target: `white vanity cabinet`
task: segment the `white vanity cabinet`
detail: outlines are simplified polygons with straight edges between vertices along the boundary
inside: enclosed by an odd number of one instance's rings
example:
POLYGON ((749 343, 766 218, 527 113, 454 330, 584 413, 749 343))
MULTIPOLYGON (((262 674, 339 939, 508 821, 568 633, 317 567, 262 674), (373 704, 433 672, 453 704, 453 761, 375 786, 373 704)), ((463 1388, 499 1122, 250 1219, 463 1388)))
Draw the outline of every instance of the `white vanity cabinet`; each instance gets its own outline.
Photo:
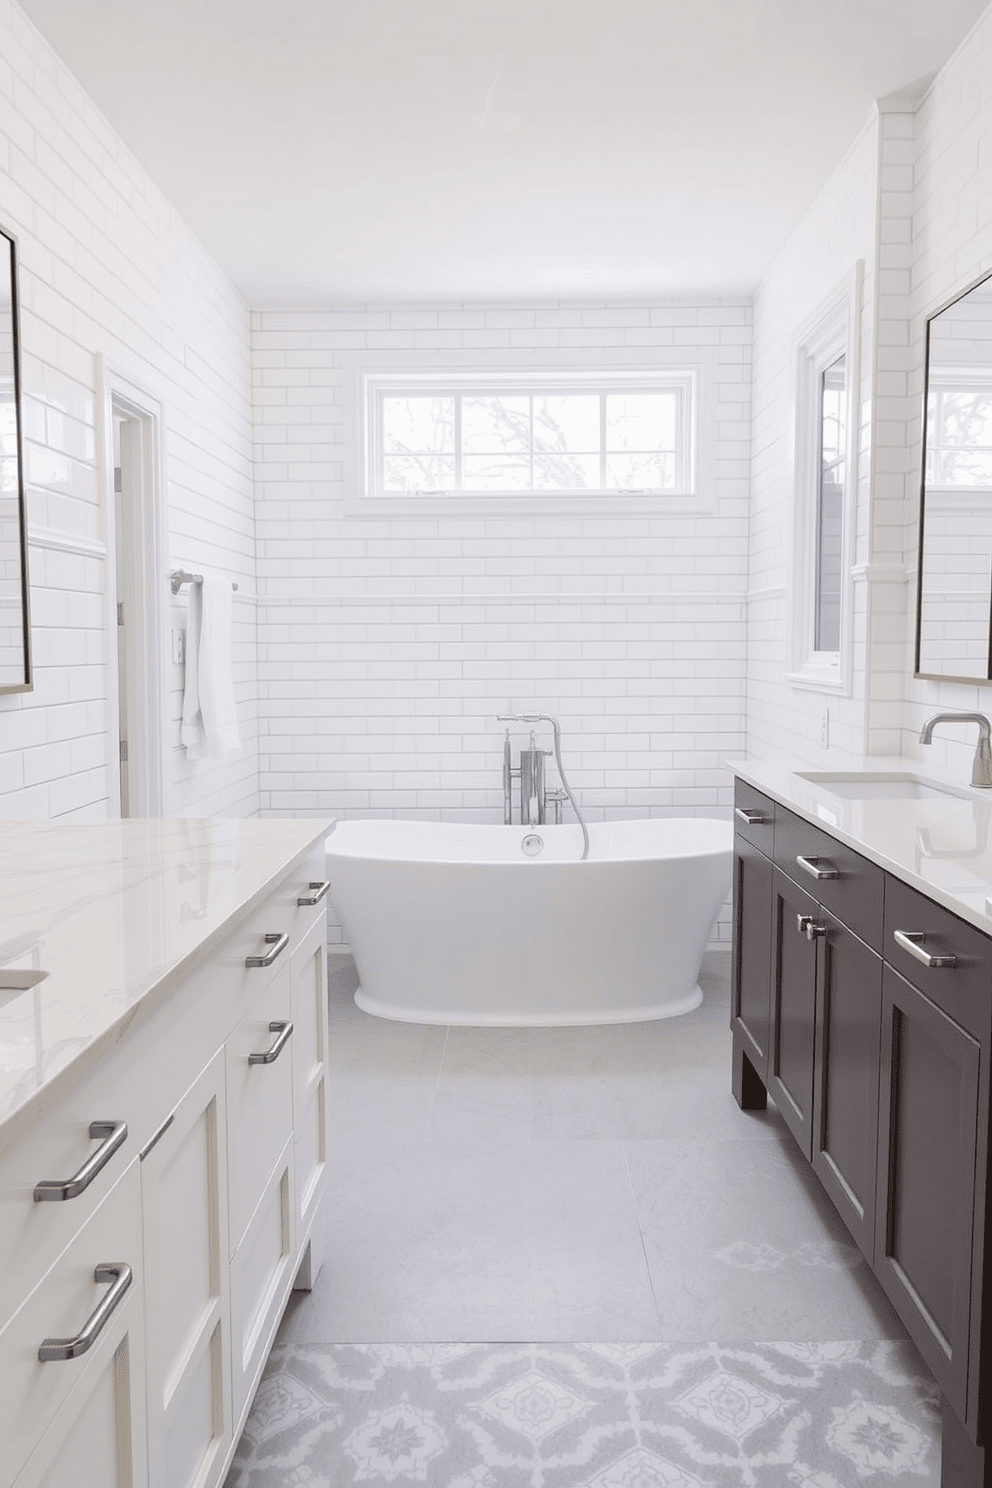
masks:
MULTIPOLYGON (((187 957, 88 1054, 0 1127, 0 1488, 212 1488, 222 1481, 294 1279, 308 1288, 320 1265, 313 1228, 323 1190, 327 1035, 323 834, 314 823, 297 823, 302 849, 248 913, 229 911, 199 955, 187 957), (73 1339, 95 1314, 94 1340, 78 1357, 41 1361, 43 1339, 73 1339), (35 1186, 54 1177, 68 1196, 38 1201, 35 1186), (107 1297, 114 1304, 104 1322, 97 1310, 107 1297)), ((247 823, 262 837, 266 823, 247 823)))

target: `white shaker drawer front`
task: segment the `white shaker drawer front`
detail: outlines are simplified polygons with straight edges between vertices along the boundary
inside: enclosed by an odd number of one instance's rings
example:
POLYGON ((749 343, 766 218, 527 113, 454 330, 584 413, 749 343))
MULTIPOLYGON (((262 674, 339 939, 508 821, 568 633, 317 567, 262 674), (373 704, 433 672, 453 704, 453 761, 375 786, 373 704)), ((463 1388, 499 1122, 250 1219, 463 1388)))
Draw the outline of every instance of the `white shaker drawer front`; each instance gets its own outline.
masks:
POLYGON ((230 1249, 233 1256, 293 1128, 293 1063, 292 1044, 295 1031, 292 1020, 291 967, 288 956, 280 974, 262 990, 229 1038, 225 1050, 228 1118, 230 1249))
POLYGON ((322 848, 314 853, 244 922, 229 944, 243 947, 242 963, 247 973, 243 981, 244 989, 249 996, 274 974, 282 963, 309 932, 318 918, 323 918, 329 885, 323 874, 325 860, 322 848))
POLYGON ((144 1348, 141 1307, 136 1304, 120 1309, 108 1325, 86 1364, 85 1377, 72 1391, 17 1478, 13 1488, 82 1488, 83 1484, 109 1488, 147 1488, 147 1447, 145 1431, 144 1348))
POLYGON ((125 1115, 130 1115, 131 1103, 113 1092, 85 1091, 48 1113, 0 1162, 0 1326, 4 1325, 107 1195, 138 1150, 125 1115))
POLYGON ((326 925, 322 916, 292 957, 294 1040, 294 1123, 296 1158, 296 1231, 301 1237, 307 1232, 319 1201, 327 1151, 327 1090, 328 1022, 326 964, 326 925))
POLYGON ((0 1469, 0 1486, 10 1484, 71 1392, 85 1384, 88 1365, 101 1344, 107 1349, 106 1329, 141 1312, 140 1294, 142 1269, 140 1201, 138 1163, 134 1161, 0 1333, 0 1441, 4 1447, 0 1469))
POLYGON ((293 1143, 286 1144, 231 1265, 233 1423, 236 1430, 256 1381, 260 1374, 293 1280, 296 1241, 293 1219, 293 1143))

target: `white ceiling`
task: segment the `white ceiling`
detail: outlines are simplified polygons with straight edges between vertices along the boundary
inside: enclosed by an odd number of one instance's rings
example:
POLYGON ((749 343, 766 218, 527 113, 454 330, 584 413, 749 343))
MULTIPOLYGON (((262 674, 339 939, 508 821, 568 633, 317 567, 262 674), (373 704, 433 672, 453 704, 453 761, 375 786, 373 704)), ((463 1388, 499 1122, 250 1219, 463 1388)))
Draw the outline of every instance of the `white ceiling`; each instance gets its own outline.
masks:
POLYGON ((749 294, 865 120, 872 101, 939 69, 986 6, 983 0, 498 0, 20 0, 24 8, 217 260, 255 305, 312 305, 342 302, 749 294))

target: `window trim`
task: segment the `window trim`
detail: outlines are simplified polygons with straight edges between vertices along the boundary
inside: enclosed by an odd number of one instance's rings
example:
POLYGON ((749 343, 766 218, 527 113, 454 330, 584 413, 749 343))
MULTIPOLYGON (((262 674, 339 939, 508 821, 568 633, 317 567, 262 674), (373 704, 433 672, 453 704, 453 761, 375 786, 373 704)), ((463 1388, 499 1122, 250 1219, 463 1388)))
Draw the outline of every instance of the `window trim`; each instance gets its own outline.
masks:
POLYGON ((345 389, 350 436, 345 444, 344 511, 348 518, 414 519, 443 516, 515 516, 560 514, 582 516, 640 516, 709 514, 715 506, 712 472, 712 444, 717 429, 712 407, 716 377, 716 358, 708 349, 691 348, 687 356, 653 350, 641 363, 604 359, 577 371, 574 357, 535 355, 526 364, 470 363, 456 353, 432 354, 417 365, 397 365, 395 356, 356 355, 345 389), (693 388, 686 435, 691 474, 689 490, 678 492, 627 493, 601 489, 522 492, 459 492, 424 496, 369 492, 369 476, 378 453, 370 413, 370 389, 379 394, 402 387, 456 385, 463 393, 474 388, 577 391, 661 386, 675 382, 693 388))
POLYGON ((853 685, 853 565, 858 476, 860 385, 860 314, 864 263, 859 260, 853 271, 800 330, 797 337, 795 385, 795 449, 791 581, 791 652, 786 679, 793 687, 850 696, 853 685), (816 651, 814 644, 816 614, 821 420, 820 393, 823 373, 841 356, 846 357, 847 381, 845 400, 846 437, 845 477, 842 507, 840 623, 839 645, 837 651, 816 651))

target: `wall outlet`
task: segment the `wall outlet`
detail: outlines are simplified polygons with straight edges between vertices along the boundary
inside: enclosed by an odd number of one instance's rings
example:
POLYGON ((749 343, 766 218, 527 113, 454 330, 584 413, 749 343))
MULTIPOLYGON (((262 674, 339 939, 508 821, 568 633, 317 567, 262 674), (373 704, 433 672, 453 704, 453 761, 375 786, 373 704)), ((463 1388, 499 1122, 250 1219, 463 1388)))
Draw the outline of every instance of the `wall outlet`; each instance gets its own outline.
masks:
POLYGON ((185 641, 186 633, 184 629, 174 629, 172 632, 172 656, 173 664, 181 666, 185 661, 185 641))
POLYGON ((820 738, 821 746, 825 749, 829 748, 830 714, 829 707, 824 707, 821 723, 821 731, 820 738))

